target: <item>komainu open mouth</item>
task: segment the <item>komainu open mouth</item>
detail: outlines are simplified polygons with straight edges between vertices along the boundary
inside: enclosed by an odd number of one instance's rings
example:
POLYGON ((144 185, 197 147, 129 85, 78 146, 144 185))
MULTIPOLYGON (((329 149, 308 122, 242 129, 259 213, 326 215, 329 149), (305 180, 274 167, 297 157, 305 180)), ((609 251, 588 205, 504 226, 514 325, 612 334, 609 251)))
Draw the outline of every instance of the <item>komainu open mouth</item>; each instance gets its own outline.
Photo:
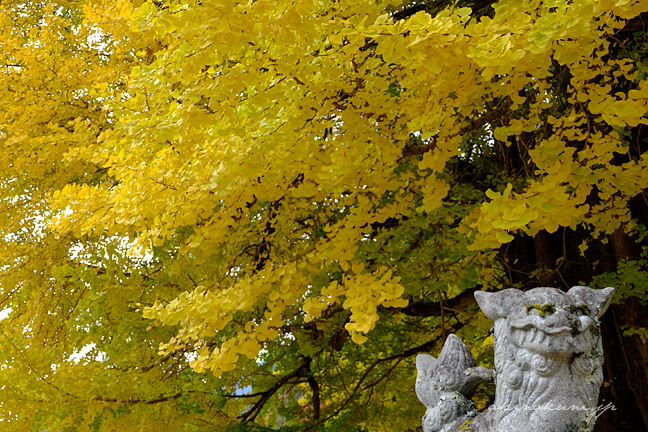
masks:
POLYGON ((540 322, 538 317, 531 317, 525 318, 510 325, 508 333, 513 343, 518 346, 537 352, 545 354, 549 353, 560 354, 567 354, 575 350, 580 352, 589 351, 592 345, 591 334, 587 331, 594 322, 588 317, 575 317, 568 320, 574 325, 547 326, 540 322))

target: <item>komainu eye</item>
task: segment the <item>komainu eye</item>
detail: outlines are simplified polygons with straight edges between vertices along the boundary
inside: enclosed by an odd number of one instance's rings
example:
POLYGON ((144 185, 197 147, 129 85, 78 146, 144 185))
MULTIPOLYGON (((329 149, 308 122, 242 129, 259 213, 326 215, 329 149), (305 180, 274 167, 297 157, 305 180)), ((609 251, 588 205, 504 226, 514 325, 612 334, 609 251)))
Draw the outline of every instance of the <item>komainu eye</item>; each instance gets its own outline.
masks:
POLYGON ((583 303, 579 306, 572 306, 570 307, 570 311, 572 314, 580 316, 585 315, 589 315, 590 311, 588 307, 585 303, 583 303))
POLYGON ((553 314, 557 311, 553 304, 541 304, 537 303, 533 305, 526 305, 527 313, 528 315, 532 314, 536 314, 542 317, 553 314))

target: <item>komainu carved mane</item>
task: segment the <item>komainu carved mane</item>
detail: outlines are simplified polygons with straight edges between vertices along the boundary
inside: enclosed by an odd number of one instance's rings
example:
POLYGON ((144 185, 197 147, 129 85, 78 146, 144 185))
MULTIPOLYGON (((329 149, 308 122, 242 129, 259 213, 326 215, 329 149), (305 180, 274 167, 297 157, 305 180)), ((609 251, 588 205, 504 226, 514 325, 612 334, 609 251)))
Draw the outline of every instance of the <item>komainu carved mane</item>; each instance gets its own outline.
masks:
POLYGON ((477 292, 475 296, 480 307, 487 317, 494 321, 494 337, 496 384, 496 403, 478 416, 470 399, 479 382, 489 380, 493 375, 491 370, 477 367, 467 347, 454 334, 449 337, 438 359, 422 354, 417 359, 417 396, 427 408, 423 421, 424 432, 446 432, 464 430, 483 432, 510 432, 522 430, 536 432, 589 432, 593 429, 600 386, 603 380, 602 370, 603 356, 598 320, 606 310, 614 293, 613 287, 599 290, 578 286, 572 288, 566 293, 554 288, 537 288, 524 292, 514 289, 508 289, 495 293, 477 292))

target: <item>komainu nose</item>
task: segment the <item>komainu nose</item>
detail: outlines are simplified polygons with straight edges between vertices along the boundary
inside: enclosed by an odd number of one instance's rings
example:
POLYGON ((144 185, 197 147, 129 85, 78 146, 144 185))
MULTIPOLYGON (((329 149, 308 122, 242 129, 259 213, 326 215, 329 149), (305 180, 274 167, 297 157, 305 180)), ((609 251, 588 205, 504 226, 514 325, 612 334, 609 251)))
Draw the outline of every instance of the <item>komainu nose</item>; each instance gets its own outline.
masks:
POLYGON ((568 320, 567 315, 559 312, 548 316, 544 320, 545 326, 550 328, 566 326, 568 320))

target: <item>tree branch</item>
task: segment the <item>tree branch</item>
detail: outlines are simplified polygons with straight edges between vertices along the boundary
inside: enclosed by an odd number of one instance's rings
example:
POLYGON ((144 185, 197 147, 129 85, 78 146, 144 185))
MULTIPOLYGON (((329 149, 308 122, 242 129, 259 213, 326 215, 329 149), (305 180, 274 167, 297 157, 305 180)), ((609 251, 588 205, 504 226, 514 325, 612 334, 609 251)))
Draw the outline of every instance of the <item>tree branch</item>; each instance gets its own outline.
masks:
POLYGON ((440 316, 442 312, 442 308, 448 310, 462 310, 475 303, 474 293, 481 290, 483 286, 479 285, 474 288, 469 289, 461 293, 457 296, 451 299, 441 302, 418 302, 412 303, 405 307, 401 308, 385 308, 386 311, 390 313, 399 313, 411 316, 427 317, 432 316, 440 316))
POLYGON ((309 356, 305 358, 306 377, 310 387, 312 391, 312 400, 313 408, 314 412, 313 417, 314 420, 319 420, 320 414, 320 392, 319 385, 317 381, 314 377, 310 368, 312 360, 309 356))
POLYGON ((405 19, 410 17, 420 11, 425 11, 427 7, 427 3, 418 4, 413 6, 394 13, 392 16, 395 21, 405 19))
POLYGON ((111 398, 105 398, 101 396, 94 398, 94 400, 105 402, 113 403, 134 404, 138 403, 147 404, 155 404, 179 398, 181 396, 186 393, 181 392, 170 396, 161 397, 157 399, 149 400, 132 399, 122 400, 111 398))
POLYGON ((306 363, 302 363, 300 367, 294 371, 280 379, 273 387, 263 392, 259 393, 261 397, 249 410, 239 415, 238 418, 244 422, 253 421, 259 413, 262 408, 269 399, 289 381, 294 378, 298 378, 302 376, 306 370, 306 363))
MULTIPOLYGON (((325 418, 304 430, 308 431, 336 416, 346 407, 348 403, 352 401, 359 389, 366 389, 376 384, 386 378, 386 377, 395 367, 390 368, 387 374, 380 377, 377 381, 362 387, 363 382, 364 382, 375 367, 382 363, 396 360, 399 362, 404 359, 413 355, 426 351, 430 351, 437 343, 437 339, 433 339, 420 345, 409 349, 399 354, 377 360, 367 368, 352 390, 347 398, 336 410, 325 418)), ((453 326, 453 330, 456 331, 464 325, 459 322, 457 326, 453 326)))
MULTIPOLYGON (((508 109, 511 102, 509 98, 506 98, 501 105, 482 115, 460 129, 459 133, 453 136, 466 134, 477 130, 485 125, 501 117, 508 109)), ((433 150, 437 147, 437 140, 435 136, 430 143, 416 146, 405 146, 402 151, 402 155, 400 159, 401 160, 406 157, 420 155, 433 150)))
POLYGON ((267 392, 255 392, 257 393, 243 394, 223 394, 224 397, 231 398, 250 398, 264 395, 267 392))

